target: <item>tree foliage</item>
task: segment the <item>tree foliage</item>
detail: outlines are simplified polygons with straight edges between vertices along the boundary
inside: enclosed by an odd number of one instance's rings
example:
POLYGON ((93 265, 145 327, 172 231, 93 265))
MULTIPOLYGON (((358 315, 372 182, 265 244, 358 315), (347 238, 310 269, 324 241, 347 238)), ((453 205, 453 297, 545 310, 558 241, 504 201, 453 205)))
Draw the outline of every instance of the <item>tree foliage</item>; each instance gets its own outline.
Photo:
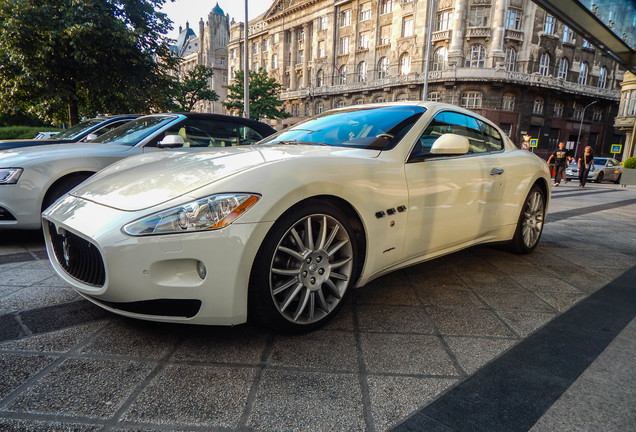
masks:
MULTIPOLYGON (((286 118, 290 116, 282 107, 284 102, 278 98, 282 87, 274 78, 270 77, 264 69, 260 68, 258 72, 254 71, 249 71, 249 118, 257 120, 264 118, 286 118)), ((237 110, 242 114, 244 107, 244 75, 243 71, 238 71, 232 84, 228 85, 228 94, 227 101, 223 103, 224 107, 229 110, 237 110)))
POLYGON ((41 116, 50 119, 67 109, 70 122, 75 123, 80 113, 89 116, 101 112, 147 112, 154 109, 162 110, 172 99, 169 91, 174 79, 167 73, 176 63, 176 59, 171 55, 165 34, 171 27, 171 21, 160 10, 166 0, 0 0, 0 106, 0 113, 15 108, 37 113, 41 116))
POLYGON ((202 65, 197 65, 187 72, 182 80, 176 85, 175 98, 178 110, 186 112, 190 112, 196 103, 203 100, 212 101, 216 101, 220 98, 214 90, 210 89, 209 80, 214 74, 213 69, 202 65))

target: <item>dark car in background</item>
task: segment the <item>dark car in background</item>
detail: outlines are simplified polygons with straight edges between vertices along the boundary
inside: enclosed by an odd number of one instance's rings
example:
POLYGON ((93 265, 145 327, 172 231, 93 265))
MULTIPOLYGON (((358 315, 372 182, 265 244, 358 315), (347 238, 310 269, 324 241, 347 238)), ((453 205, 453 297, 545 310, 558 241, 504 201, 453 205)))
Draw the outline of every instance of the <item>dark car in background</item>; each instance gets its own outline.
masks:
POLYGON ((65 144, 91 140, 100 136, 140 116, 133 114, 118 115, 98 117, 84 121, 76 125, 45 139, 40 138, 16 140, 0 140, 0 150, 5 150, 14 148, 54 144, 65 144))

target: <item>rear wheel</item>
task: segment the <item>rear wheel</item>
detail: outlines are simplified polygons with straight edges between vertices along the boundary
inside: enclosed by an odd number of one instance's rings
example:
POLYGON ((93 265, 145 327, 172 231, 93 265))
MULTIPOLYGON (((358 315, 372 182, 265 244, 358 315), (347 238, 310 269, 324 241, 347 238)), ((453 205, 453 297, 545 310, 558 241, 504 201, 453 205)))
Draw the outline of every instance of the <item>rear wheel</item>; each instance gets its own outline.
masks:
POLYGON ((249 300, 251 318, 278 331, 298 333, 313 330, 323 325, 335 315, 353 281, 357 257, 357 246, 354 239, 354 232, 345 214, 332 204, 321 202, 312 202, 282 216, 272 229, 261 246, 253 267, 250 279, 249 300))
POLYGON ((515 233, 513 238, 507 246, 508 251, 520 254, 526 254, 532 252, 536 247, 538 243, 543 229, 546 207, 546 199, 545 194, 539 186, 535 185, 530 191, 523 205, 515 233))

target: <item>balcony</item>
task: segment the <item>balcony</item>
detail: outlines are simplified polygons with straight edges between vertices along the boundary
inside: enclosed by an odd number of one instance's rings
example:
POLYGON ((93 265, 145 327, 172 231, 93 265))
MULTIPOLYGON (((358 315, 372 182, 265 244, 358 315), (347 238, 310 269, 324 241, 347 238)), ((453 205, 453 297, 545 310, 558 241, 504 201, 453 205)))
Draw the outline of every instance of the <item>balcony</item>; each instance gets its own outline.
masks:
POLYGON ((523 36, 524 36, 522 31, 514 30, 510 29, 506 29, 504 38, 507 40, 511 40, 521 42, 523 41, 523 36))
POLYGON ((449 30, 436 31, 432 33, 432 40, 433 42, 444 41, 449 41, 451 37, 451 34, 452 30, 448 29, 449 30))
POLYGON ((469 39, 473 37, 477 37, 490 38, 491 36, 491 28, 483 27, 473 27, 471 28, 467 28, 466 31, 466 38, 469 39))

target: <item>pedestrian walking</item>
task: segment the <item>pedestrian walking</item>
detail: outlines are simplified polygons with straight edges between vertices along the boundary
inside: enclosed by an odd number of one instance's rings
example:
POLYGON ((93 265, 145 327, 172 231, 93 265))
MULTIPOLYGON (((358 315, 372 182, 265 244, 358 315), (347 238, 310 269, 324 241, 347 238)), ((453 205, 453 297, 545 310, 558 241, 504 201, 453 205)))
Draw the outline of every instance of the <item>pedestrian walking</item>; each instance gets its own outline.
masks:
POLYGON ((568 163, 573 159, 571 155, 569 150, 565 148, 565 142, 559 142, 558 147, 554 152, 547 160, 548 165, 554 158, 555 177, 554 175, 554 186, 557 187, 559 186, 561 178, 564 177, 566 168, 568 163))
POLYGON ((592 147, 586 145, 583 156, 578 159, 578 171, 580 186, 580 188, 584 188, 590 169, 594 169, 594 158, 593 151, 592 147))

